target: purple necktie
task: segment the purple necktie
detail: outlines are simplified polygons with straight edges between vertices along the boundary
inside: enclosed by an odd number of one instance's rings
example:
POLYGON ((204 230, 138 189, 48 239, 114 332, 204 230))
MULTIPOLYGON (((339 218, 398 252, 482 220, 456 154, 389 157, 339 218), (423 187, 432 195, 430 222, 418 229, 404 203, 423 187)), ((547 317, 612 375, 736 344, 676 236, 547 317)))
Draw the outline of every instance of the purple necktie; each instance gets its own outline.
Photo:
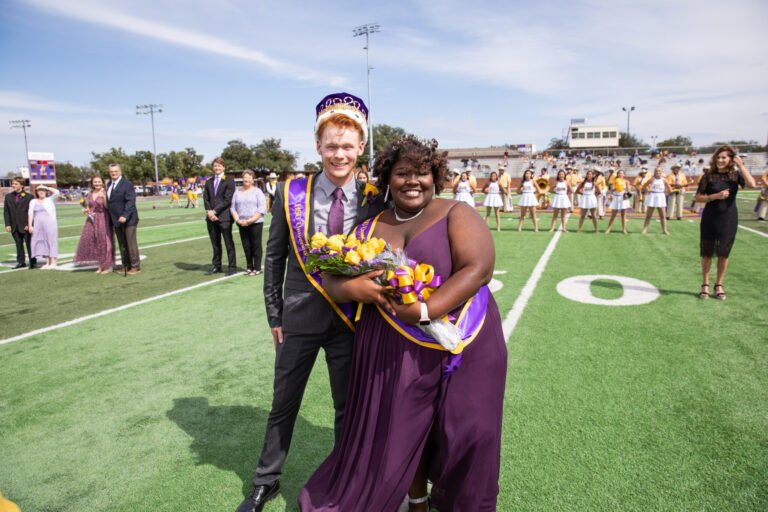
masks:
POLYGON ((344 206, 342 201, 343 191, 341 188, 336 188, 332 194, 334 199, 330 207, 328 218, 327 234, 329 235, 342 234, 344 230, 344 206))
POLYGON ((217 191, 219 184, 220 180, 219 177, 216 177, 214 183, 214 196, 217 192, 217 191))

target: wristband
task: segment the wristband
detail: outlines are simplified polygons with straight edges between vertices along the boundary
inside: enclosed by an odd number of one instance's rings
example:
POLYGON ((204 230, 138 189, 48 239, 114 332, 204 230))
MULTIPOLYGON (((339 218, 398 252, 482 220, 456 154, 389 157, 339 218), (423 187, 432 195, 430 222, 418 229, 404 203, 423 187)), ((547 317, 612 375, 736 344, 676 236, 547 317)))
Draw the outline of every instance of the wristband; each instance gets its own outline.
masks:
POLYGON ((419 320, 419 325, 423 326, 430 325, 431 321, 428 314, 428 310, 427 306, 425 302, 420 302, 420 308, 421 316, 419 320))

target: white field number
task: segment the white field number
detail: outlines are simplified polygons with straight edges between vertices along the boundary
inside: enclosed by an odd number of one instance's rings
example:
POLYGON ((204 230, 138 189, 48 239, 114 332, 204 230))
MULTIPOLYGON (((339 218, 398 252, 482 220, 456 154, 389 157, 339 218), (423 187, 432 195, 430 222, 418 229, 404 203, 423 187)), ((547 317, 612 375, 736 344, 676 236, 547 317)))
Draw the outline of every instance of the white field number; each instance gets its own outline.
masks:
POLYGON ((574 301, 589 304, 609 306, 635 306, 649 303, 657 299, 660 295, 659 290, 648 282, 629 277, 612 275, 581 275, 568 278, 558 283, 556 288, 558 293, 564 297, 574 301), (593 282, 598 280, 617 282, 621 287, 623 292, 620 297, 613 299, 605 299, 594 296, 591 289, 593 282))

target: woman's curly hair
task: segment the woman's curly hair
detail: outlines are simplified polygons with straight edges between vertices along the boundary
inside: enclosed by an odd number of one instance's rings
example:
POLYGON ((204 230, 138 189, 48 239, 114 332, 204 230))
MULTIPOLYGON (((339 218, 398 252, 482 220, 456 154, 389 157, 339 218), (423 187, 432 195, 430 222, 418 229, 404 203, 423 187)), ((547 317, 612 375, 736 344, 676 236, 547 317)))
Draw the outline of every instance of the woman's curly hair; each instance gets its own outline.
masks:
POLYGON ((413 135, 407 135, 398 138, 385 147, 377 156, 374 166, 374 174, 377 178, 380 189, 384 189, 388 186, 392 169, 398 161, 405 160, 411 163, 419 169, 429 169, 433 177, 436 193, 440 192, 448 171, 447 151, 437 152, 438 143, 435 139, 427 140, 419 138, 413 135))

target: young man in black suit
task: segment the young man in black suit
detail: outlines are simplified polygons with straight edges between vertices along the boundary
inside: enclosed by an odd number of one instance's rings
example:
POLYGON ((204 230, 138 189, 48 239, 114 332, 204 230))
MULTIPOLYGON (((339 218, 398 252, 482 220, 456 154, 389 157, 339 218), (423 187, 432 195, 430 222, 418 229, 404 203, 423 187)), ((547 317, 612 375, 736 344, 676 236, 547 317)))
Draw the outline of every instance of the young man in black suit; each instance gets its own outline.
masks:
POLYGON ((107 185, 107 199, 110 219, 114 234, 117 239, 123 267, 127 275, 134 275, 140 273, 140 258, 136 234, 139 218, 136 206, 136 199, 134 185, 122 176, 120 164, 109 164, 109 170, 110 180, 107 185))
POLYGON ((4 215, 5 231, 11 233, 16 244, 17 264, 14 268, 18 269, 26 267, 25 245, 30 257, 29 269, 35 268, 36 263, 36 259, 32 257, 31 248, 31 233, 28 232, 28 211, 30 202, 32 198, 30 194, 24 191, 24 179, 17 177, 11 180, 12 192, 5 195, 4 204, 4 215))
POLYGON ((213 249, 212 268, 205 275, 209 275, 221 272, 222 254, 221 241, 223 237, 228 259, 228 269, 226 275, 230 276, 236 273, 236 257, 234 243, 232 235, 232 222, 230 210, 232 200, 235 190, 234 180, 226 178, 224 173, 225 167, 224 160, 220 157, 216 157, 212 163, 214 177, 206 181, 203 196, 206 213, 206 224, 213 249))
POLYGON ((335 435, 338 440, 343 422, 353 345, 353 323, 322 290, 322 283, 304 272, 303 258, 306 253, 308 241, 301 236, 304 231, 310 236, 319 230, 326 234, 348 233, 359 223, 381 210, 380 204, 373 201, 363 202, 363 183, 355 181, 354 174, 357 158, 362 155, 367 141, 367 109, 362 100, 348 93, 338 93, 327 96, 317 105, 315 131, 317 152, 322 158, 323 170, 318 175, 292 180, 285 184, 278 184, 274 201, 265 261, 264 284, 265 306, 276 352, 273 398, 261 454, 254 479, 254 491, 237 507, 237 512, 260 512, 267 501, 279 492, 282 468, 288 453, 304 390, 318 353, 323 348, 328 369, 335 414, 335 435))

